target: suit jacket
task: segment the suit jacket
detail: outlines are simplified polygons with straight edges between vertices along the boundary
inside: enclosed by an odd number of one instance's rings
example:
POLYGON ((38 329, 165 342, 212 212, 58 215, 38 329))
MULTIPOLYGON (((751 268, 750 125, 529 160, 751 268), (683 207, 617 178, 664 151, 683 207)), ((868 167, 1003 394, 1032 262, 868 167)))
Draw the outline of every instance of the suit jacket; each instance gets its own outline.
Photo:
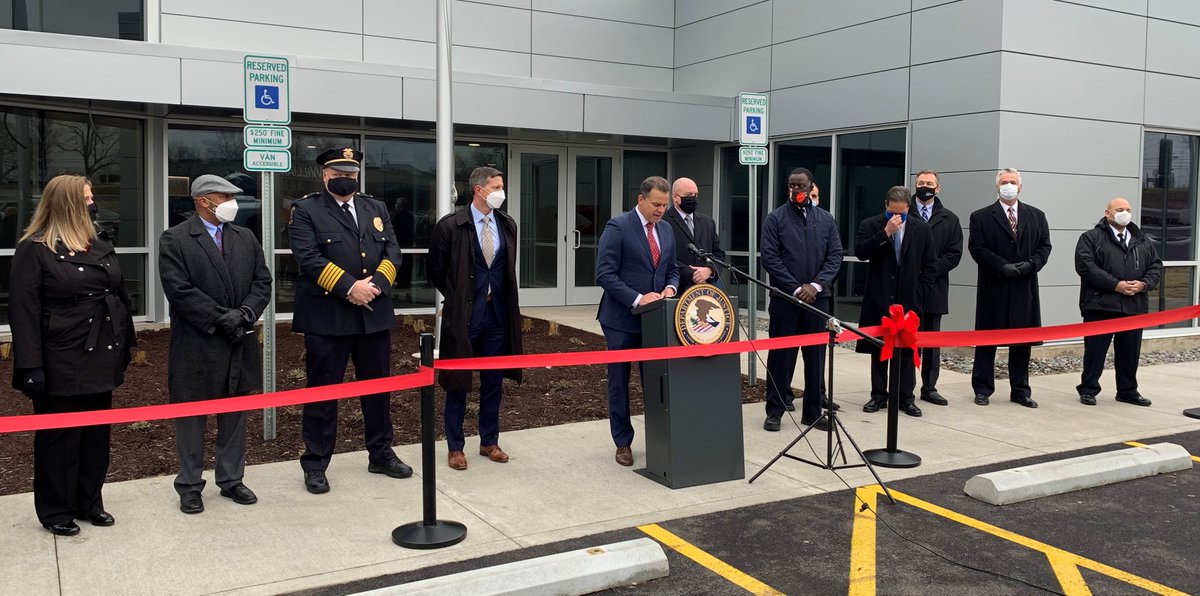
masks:
POLYGON ((332 195, 322 190, 294 202, 289 227, 290 246, 300 271, 296 283, 293 328, 294 332, 319 335, 339 336, 373 333, 390 329, 395 323, 390 291, 395 281, 401 258, 386 206, 368 195, 359 194, 353 199, 358 225, 346 215, 332 195), (354 282, 369 276, 381 292, 370 304, 373 310, 351 304, 346 297, 354 282))
MULTIPOLYGON (((433 230, 427 264, 428 278, 443 296, 440 345, 439 352, 441 359, 467 358, 474 356, 469 336, 469 321, 472 316, 475 297, 474 262, 481 252, 477 231, 469 207, 462 207, 438 221, 433 230)), ((508 312, 508 327, 506 331, 506 354, 523 354, 518 285, 516 274, 517 250, 517 226, 511 215, 494 209, 504 248, 505 305, 508 312)), ((471 389, 472 371, 439 371, 439 382, 448 391, 467 391, 471 389)), ((521 369, 504 370, 504 376, 521 382, 521 369)))
POLYGON ((693 214, 694 234, 689 230, 682 213, 675 208, 667 209, 663 219, 671 225, 676 242, 675 256, 680 278, 679 292, 681 293, 693 285, 694 267, 710 267, 713 272, 706 283, 711 283, 719 278, 717 267, 709 265, 686 247, 690 243, 703 250, 710 252, 719 259, 725 260, 725 252, 721 249, 715 220, 708 216, 697 212, 693 214))
POLYGON ((675 239, 669 224, 660 220, 654 227, 659 242, 660 256, 657 267, 652 265, 647 237, 635 208, 608 221, 599 241, 596 268, 596 281, 604 290, 599 306, 597 317, 601 325, 630 333, 641 333, 641 326, 638 317, 632 313, 633 303, 639 294, 662 291, 669 286, 679 287, 679 272, 676 262, 672 257, 675 253, 675 239))
POLYGON ((969 251, 978 265, 976 329, 998 329, 1041 326, 1039 292, 1037 272, 1045 266, 1051 251, 1050 233, 1044 213, 1027 203, 1019 202, 1017 214, 1017 233, 1013 234, 1006 212, 997 201, 972 213, 969 219, 969 251), (1004 264, 1028 261, 1034 265, 1033 274, 1007 279, 1002 272, 1004 264))
MULTIPOLYGON (((963 234, 958 216, 944 206, 939 197, 935 197, 930 219, 928 224, 932 231, 935 250, 937 275, 933 284, 926 292, 923 302, 923 314, 948 314, 949 273, 959 265, 963 250, 963 234)), ((909 213, 910 220, 914 217, 921 220, 919 205, 915 199, 911 202, 909 213)))
POLYGON ((159 268, 162 287, 170 306, 171 320, 171 336, 168 364, 168 388, 171 403, 242 395, 261 390, 261 362, 257 340, 252 334, 233 343, 216 328, 215 320, 228 310, 246 306, 258 317, 264 311, 272 296, 272 280, 266 265, 263 249, 250 230, 230 223, 224 224, 222 234, 224 251, 219 250, 199 216, 194 215, 162 233, 159 240, 159 268))
MULTIPOLYGON (((856 238, 856 258, 869 263, 859 323, 863 325, 878 325, 892 304, 899 304, 922 317, 925 293, 932 285, 936 277, 937 268, 932 231, 921 217, 908 217, 902 237, 900 259, 896 258, 893 241, 884 231, 886 220, 882 213, 861 221, 856 238)), ((859 352, 873 353, 878 349, 863 340, 856 345, 859 352)))

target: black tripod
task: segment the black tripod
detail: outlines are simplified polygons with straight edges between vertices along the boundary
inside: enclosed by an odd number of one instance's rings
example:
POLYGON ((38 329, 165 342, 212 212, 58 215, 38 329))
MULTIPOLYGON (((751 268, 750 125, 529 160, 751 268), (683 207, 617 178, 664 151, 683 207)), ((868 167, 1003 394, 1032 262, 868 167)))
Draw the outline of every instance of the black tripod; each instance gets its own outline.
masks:
POLYGON ((827 389, 828 401, 821 415, 810 424, 793 440, 761 469, 749 479, 749 483, 753 482, 781 458, 785 457, 831 471, 861 467, 866 467, 892 503, 896 503, 889 490, 848 431, 840 421, 834 408, 834 352, 838 335, 845 329, 878 347, 883 345, 882 341, 861 332, 856 326, 841 322, 832 315, 821 310, 748 274, 734 266, 689 243, 688 249, 708 263, 719 265, 767 290, 770 295, 789 301, 816 316, 825 320, 828 339, 826 346, 827 366, 827 389), (827 436, 826 455, 825 461, 814 461, 787 453, 811 431, 824 421, 827 436), (842 441, 843 434, 850 443, 863 463, 849 465, 842 441), (841 464, 836 463, 840 455, 841 464))

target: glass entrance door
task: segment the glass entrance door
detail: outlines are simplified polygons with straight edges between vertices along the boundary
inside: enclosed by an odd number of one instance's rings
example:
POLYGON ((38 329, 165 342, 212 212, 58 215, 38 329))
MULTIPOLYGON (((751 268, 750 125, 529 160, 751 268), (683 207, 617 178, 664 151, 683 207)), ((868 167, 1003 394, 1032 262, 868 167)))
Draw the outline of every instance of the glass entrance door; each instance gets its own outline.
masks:
POLYGON ((595 283, 595 266, 600 235, 613 212, 615 201, 619 202, 620 174, 618 151, 611 151, 573 148, 569 150, 568 200, 563 212, 568 214, 568 247, 564 252, 569 280, 566 295, 566 304, 598 304, 603 290, 595 283))

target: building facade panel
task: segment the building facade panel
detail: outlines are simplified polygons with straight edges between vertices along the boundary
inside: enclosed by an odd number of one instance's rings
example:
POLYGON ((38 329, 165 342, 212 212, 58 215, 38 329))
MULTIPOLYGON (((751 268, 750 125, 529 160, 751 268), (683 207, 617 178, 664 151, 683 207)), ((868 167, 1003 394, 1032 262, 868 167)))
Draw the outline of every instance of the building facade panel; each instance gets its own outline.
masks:
POLYGON ((681 1, 675 0, 675 17, 674 26, 678 28, 705 19, 752 5, 761 3, 771 5, 774 0, 689 0, 681 1))
MULTIPOLYGON (((362 34, 364 25, 364 0, 351 0, 340 2, 332 12, 330 3, 320 0, 288 0, 285 6, 275 2, 246 2, 242 0, 207 0, 200 2, 189 0, 159 0, 162 17, 190 17, 195 19, 216 21, 217 23, 258 24, 276 27, 362 34)), ((172 35, 171 39, 164 35, 162 43, 180 43, 185 40, 172 35)), ((201 42, 202 38, 189 40, 194 44, 201 42)), ((407 0, 402 4, 409 4, 413 0, 407 0)))
POLYGON ((532 49, 534 53, 554 56, 586 59, 669 68, 673 67, 673 35, 671 29, 630 23, 622 23, 582 17, 540 12, 534 12, 532 23, 532 49))
POLYGON ((1005 112, 1001 114, 1000 130, 999 162, 1018 168, 1045 172, 1130 177, 1138 177, 1138 159, 1140 152, 1141 127, 1139 125, 1005 112))
POLYGON ((1138 16, 1053 0, 1004 1, 1003 30, 1004 50, 1140 70, 1145 66, 1146 48, 1146 19, 1138 16))
POLYGON ((1153 72, 1193 77, 1200 77, 1200 64, 1197 64, 1196 56, 1200 55, 1200 25, 1194 25, 1150 19, 1147 27, 1146 70, 1153 72))
POLYGON ((914 121, 911 125, 909 161, 914 169, 932 169, 942 172, 994 172, 999 161, 998 148, 1000 132, 999 127, 1000 116, 996 111, 974 114, 914 121))
POLYGON ((771 45, 766 30, 771 24, 772 3, 759 3, 725 13, 675 29, 674 64, 678 67, 685 66, 771 45))
POLYGON ((733 96, 744 91, 763 92, 770 88, 771 48, 761 48, 674 69, 674 91, 682 93, 692 93, 721 96, 733 96))
POLYGON ((406 0, 400 3, 393 0, 363 0, 363 35, 432 42, 436 41, 436 0, 406 0))
POLYGON ((531 51, 531 22, 529 10, 469 2, 457 1, 453 4, 453 16, 451 20, 453 44, 482 49, 492 49, 526 53, 531 51))
POLYGON ((242 22, 169 14, 163 14, 161 18, 161 35, 164 43, 257 53, 309 56, 339 60, 362 61, 362 35, 357 33, 290 27, 258 23, 242 22))
POLYGON ((535 11, 550 12, 656 26, 670 28, 675 27, 676 0, 606 0, 602 3, 591 0, 533 0, 531 8, 535 11))
POLYGON ((1189 0, 1148 0, 1147 12, 1150 17, 1157 19, 1162 19, 1197 25, 1200 25, 1200 4, 1189 0))
POLYGON ((1193 78, 1153 73, 1147 73, 1145 82, 1146 94, 1145 125, 1151 126, 1200 130, 1200 112, 1192 101, 1180 101, 1181 98, 1193 98, 1200 97, 1200 78, 1193 78))
POLYGON ((898 69, 889 71, 779 90, 771 91, 771 106, 778 106, 771 112, 770 131, 774 136, 860 126, 870 126, 892 122, 904 122, 907 118, 907 102, 908 69, 898 69), (894 90, 894 95, 880 93, 881 89, 894 90))
MULTIPOLYGON (((364 62, 379 64, 387 64, 432 69, 436 68, 436 42, 368 36, 362 38, 364 62)), ((462 70, 456 63, 455 70, 462 70)))
POLYGON ((1143 119, 1145 95, 1144 88, 1145 72, 1036 56, 1005 52, 1002 59, 1002 107, 1006 110, 1128 123, 1140 123, 1143 119))
POLYGON ((913 21, 913 34, 911 48, 911 60, 914 65, 997 51, 1002 48, 1002 29, 1003 3, 992 0, 959 0, 954 2, 937 4, 920 11, 914 6, 913 21))
POLYGON ((1001 103, 1001 52, 983 54, 917 65, 911 68, 909 97, 910 101, 909 117, 914 120, 999 110, 1001 103))
POLYGON ((772 89, 778 89, 858 75, 907 67, 910 23, 908 13, 775 45, 772 50, 772 89))
POLYGON ((532 77, 542 79, 594 83, 606 85, 663 91, 672 91, 672 69, 655 67, 538 55, 532 57, 532 77))
POLYGON ((606 132, 643 136, 668 136, 686 139, 728 140, 728 123, 732 118, 732 107, 678 103, 641 101, 624 98, 588 95, 584 103, 584 132, 606 132))
POLYGON ((909 13, 911 9, 911 0, 844 0, 832 3, 821 0, 776 0, 774 4, 772 23, 772 40, 775 44, 885 18, 909 13))

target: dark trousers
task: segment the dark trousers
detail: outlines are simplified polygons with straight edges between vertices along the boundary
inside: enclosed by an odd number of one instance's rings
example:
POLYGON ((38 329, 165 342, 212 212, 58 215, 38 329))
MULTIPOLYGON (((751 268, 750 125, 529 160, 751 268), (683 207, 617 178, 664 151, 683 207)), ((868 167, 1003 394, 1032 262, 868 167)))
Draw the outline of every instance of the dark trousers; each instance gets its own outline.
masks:
MULTIPOLYGON (((1084 350, 1081 382, 1077 387, 1078 395, 1096 396, 1101 390, 1099 382, 1109 345, 1113 344, 1117 397, 1133 397, 1138 395, 1138 385, 1136 375, 1139 363, 1142 334, 1142 329, 1134 329, 1122 332, 1090 336, 1084 337, 1084 350)), ((1107 320, 1129 316, 1120 313, 1096 311, 1082 311, 1084 322, 1107 320)))
POLYGON ((891 397, 890 386, 889 364, 896 363, 900 368, 899 404, 904 405, 913 403, 916 378, 911 349, 896 349, 894 353, 894 358, 890 361, 879 361, 879 351, 871 354, 871 399, 883 404, 887 403, 891 397))
MULTIPOLYGON (((802 420, 812 421, 820 416, 821 408, 820 386, 825 357, 825 344, 820 345, 772 350, 768 353, 767 368, 766 410, 768 417, 780 417, 785 410, 785 402, 790 394, 790 387, 796 364, 798 352, 802 355, 804 366, 804 385, 802 413, 802 420)), ((825 321, 793 305, 772 303, 770 311, 769 337, 778 337, 824 331, 825 321)), ((828 313, 829 307, 829 297, 818 297, 813 306, 828 313)))
MULTIPOLYGON (((243 481, 246 456, 246 412, 233 412, 216 415, 217 433, 215 448, 215 480, 219 488, 227 489, 243 481)), ((204 447, 207 416, 191 416, 175 419, 176 436, 175 440, 179 465, 179 472, 174 482, 174 487, 179 494, 192 491, 202 491, 206 484, 202 477, 204 466, 204 447)))
MULTIPOLYGON (((617 447, 629 447, 634 439, 634 431, 631 423, 628 386, 631 373, 631 362, 612 363, 607 366, 607 394, 611 435, 617 447)), ((601 326, 606 340, 607 349, 612 350, 638 348, 642 347, 642 337, 640 333, 631 333, 604 326, 601 326)), ((643 371, 639 361, 639 377, 643 371)))
MULTIPOLYGON (((109 467, 110 449, 110 425, 90 426, 36 431, 34 439, 34 498, 35 510, 40 522, 47 526, 61 524, 95 513, 103 512, 102 486, 109 467)), ((33 400, 34 414, 48 414, 111 409, 113 394, 109 392, 75 396, 42 396, 33 400)))
MULTIPOLYGON (((1009 356, 1008 365, 1010 385, 1010 398, 1023 397, 1031 397, 1031 390, 1028 379, 1028 371, 1031 349, 1029 345, 1009 346, 1009 356)), ((994 367, 996 351, 996 346, 981 346, 975 348, 975 356, 972 371, 972 387, 975 395, 991 396, 995 390, 994 367)))
MULTIPOLYGON (((921 395, 927 395, 935 391, 940 372, 940 348, 921 348, 921 395)), ((926 314, 920 321, 919 331, 941 331, 942 314, 926 314)))
MULTIPOLYGON (((321 386, 343 382, 348 359, 353 359, 356 379, 365 380, 390 376, 390 331, 382 331, 377 333, 345 336, 325 336, 309 334, 305 336, 307 387, 321 386)), ((335 448, 338 399, 305 404, 303 408, 302 432, 306 450, 299 460, 304 471, 324 471, 328 466, 335 448)), ((392 449, 393 433, 390 409, 390 393, 381 393, 361 396, 360 401, 364 424, 365 444, 371 463, 383 463, 397 457, 392 449)))
MULTIPOLYGON (((480 401, 478 425, 481 446, 496 445, 498 441, 499 427, 499 412, 502 395, 503 370, 483 370, 479 372, 480 378, 480 401)), ((467 329, 473 354, 480 357, 502 355, 504 350, 506 330, 496 313, 494 302, 485 302, 483 322, 479 327, 467 329)), ((463 451, 465 444, 463 426, 466 410, 466 392, 447 392, 444 410, 444 427, 449 451, 463 451)))

